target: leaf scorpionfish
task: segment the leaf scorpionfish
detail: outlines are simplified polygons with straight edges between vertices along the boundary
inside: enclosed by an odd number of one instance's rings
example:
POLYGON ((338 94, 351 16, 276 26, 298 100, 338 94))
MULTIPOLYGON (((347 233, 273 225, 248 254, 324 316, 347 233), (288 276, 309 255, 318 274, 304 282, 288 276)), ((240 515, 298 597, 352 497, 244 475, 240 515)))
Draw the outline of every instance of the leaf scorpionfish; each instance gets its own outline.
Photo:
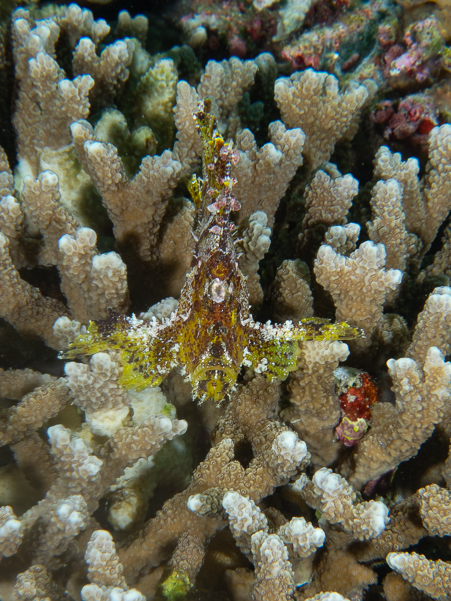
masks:
POLYGON ((181 365, 182 372, 192 385, 194 398, 219 402, 226 398, 234 387, 242 366, 248 367, 272 380, 276 378, 283 380, 296 368, 297 358, 300 352, 299 342, 310 340, 338 340, 353 339, 361 336, 361 331, 345 323, 330 323, 326 320, 315 318, 304 319, 298 325, 288 321, 283 324, 260 323, 254 320, 250 312, 249 295, 245 278, 239 268, 237 252, 232 234, 235 226, 231 220, 231 213, 240 210, 240 205, 233 193, 234 180, 231 174, 232 165, 240 157, 219 133, 210 110, 211 101, 205 100, 194 115, 203 146, 203 178, 194 176, 188 186, 197 210, 196 244, 191 267, 182 290, 178 306, 169 319, 144 321, 135 316, 113 315, 106 319, 90 323, 86 333, 80 335, 62 355, 66 358, 74 358, 82 354, 92 354, 110 349, 120 350, 123 370, 119 383, 126 388, 139 390, 160 384, 173 368, 181 365))

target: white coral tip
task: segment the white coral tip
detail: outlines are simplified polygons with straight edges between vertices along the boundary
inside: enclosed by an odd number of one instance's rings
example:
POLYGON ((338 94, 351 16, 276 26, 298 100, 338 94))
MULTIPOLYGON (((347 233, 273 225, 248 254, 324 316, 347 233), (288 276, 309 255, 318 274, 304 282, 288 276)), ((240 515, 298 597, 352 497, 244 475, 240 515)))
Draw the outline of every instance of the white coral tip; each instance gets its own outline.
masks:
POLYGON ((402 571, 406 565, 407 561, 406 560, 407 557, 405 553, 400 553, 392 552, 387 555, 386 560, 389 566, 395 570, 402 571))
POLYGON ((94 584, 88 584, 83 587, 81 591, 81 597, 82 601, 96 601, 100 600, 104 598, 102 589, 98 585, 94 584))
POLYGON ((291 486, 292 489, 296 492, 300 492, 310 481, 308 477, 304 472, 291 486))
POLYGON ((72 506, 67 503, 63 503, 58 507, 56 512, 59 518, 64 521, 68 518, 72 510, 72 506))
POLYGON ((0 527, 0 541, 6 540, 12 535, 21 531, 22 527, 21 523, 18 519, 12 518, 14 519, 8 519, 3 526, 0 527))
MULTIPOLYGON (((146 601, 146 598, 136 589, 130 589, 130 590, 123 592, 122 596, 119 601, 146 601)), ((114 601, 113 597, 111 597, 111 601, 114 601)))
POLYGON ((167 417, 162 416, 159 420, 159 426, 162 431, 162 432, 167 433, 171 431, 172 429, 172 421, 167 417))
POLYGON ((54 447, 63 447, 67 446, 70 442, 70 431, 60 425, 56 425, 48 428, 47 432, 51 446, 54 447))
POLYGON ((190 496, 187 502, 187 508, 194 513, 198 512, 202 506, 201 495, 198 494, 190 496))
POLYGON ((222 502, 223 507, 228 514, 230 515, 233 510, 237 505, 242 498, 240 494, 234 491, 228 491, 224 496, 222 502))
POLYGON ((81 121, 75 121, 77 122, 73 122, 70 126, 71 133, 74 138, 80 137, 83 133, 83 132, 86 128, 85 122, 81 121))
POLYGON ((277 439, 277 443, 286 451, 290 451, 294 449, 297 439, 297 437, 295 433, 291 431, 287 430, 280 434, 277 439))
POLYGON ((330 469, 326 468, 322 468, 316 472, 313 477, 313 483, 321 490, 326 493, 330 495, 338 494, 341 490, 343 486, 342 483, 342 478, 337 474, 333 473, 330 469))
POLYGON ((105 151, 104 144, 100 142, 96 141, 87 140, 84 144, 84 149, 87 154, 91 157, 95 157, 96 155, 99 159, 103 156, 105 151))
POLYGON ((178 426, 177 433, 178 435, 182 435, 186 433, 188 426, 188 424, 186 420, 178 420, 178 426))
POLYGON ((323 545, 326 537, 325 532, 320 528, 314 528, 311 538, 313 544, 318 547, 323 545))
POLYGON ((383 502, 375 501, 371 504, 370 520, 372 529, 375 533, 375 536, 377 536, 383 531, 390 520, 389 516, 389 511, 386 505, 383 502))

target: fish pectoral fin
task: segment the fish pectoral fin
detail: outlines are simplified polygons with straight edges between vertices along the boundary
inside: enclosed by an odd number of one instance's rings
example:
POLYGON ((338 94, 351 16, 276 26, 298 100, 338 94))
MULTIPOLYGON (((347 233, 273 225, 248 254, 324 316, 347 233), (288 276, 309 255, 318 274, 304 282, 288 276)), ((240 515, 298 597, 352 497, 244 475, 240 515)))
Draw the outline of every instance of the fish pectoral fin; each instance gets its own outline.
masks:
MULTIPOLYGON (((256 330, 250 333, 244 355, 243 360, 244 365, 250 367, 258 373, 261 373, 271 380, 276 379, 285 380, 290 372, 296 369, 297 365, 297 358, 300 352, 299 343, 295 340, 286 340, 276 335, 272 337, 268 336, 265 331, 264 336, 256 330)), ((272 326, 273 330, 278 326, 272 326)))

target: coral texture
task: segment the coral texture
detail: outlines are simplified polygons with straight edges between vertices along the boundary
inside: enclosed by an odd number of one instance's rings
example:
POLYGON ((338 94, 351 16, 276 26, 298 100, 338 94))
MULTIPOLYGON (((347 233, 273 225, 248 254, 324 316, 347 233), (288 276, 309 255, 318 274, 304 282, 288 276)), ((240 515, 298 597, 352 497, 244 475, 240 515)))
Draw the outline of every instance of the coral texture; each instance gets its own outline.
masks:
POLYGON ((175 601, 408 601, 450 598, 451 472, 451 285, 451 187, 450 22, 446 3, 310 0, 209 2, 201 0, 146 5, 146 15, 129 14, 122 3, 97 2, 94 13, 76 4, 51 5, 37 0, 7 0, 0 5, 0 593, 2 600, 175 601))

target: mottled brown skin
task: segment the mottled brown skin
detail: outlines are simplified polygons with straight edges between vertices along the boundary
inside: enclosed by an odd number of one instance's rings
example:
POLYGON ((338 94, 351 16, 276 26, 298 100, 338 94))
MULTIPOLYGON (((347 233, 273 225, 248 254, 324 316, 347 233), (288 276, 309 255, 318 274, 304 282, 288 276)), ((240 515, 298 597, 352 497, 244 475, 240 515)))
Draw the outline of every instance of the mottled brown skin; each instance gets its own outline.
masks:
POLYGON ((213 213, 203 229, 193 259, 193 266, 182 292, 179 309, 183 313, 186 307, 188 314, 184 327, 183 342, 180 351, 181 362, 190 376, 194 393, 201 398, 213 398, 218 401, 225 396, 233 385, 240 370, 243 359, 243 352, 246 340, 245 325, 249 319, 249 301, 245 279, 239 269, 236 253, 228 225, 222 227, 213 213), (216 233, 211 233, 212 227, 216 233))

